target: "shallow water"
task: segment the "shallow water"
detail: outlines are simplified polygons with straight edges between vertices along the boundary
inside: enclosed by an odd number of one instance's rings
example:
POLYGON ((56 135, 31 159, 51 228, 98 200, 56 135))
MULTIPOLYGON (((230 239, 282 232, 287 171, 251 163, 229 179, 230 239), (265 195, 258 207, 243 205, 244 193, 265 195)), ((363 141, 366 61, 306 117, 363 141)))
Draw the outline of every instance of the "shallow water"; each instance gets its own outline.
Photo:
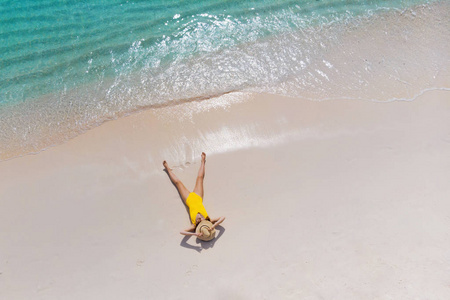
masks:
POLYGON ((449 39, 448 2, 432 1, 330 1, 323 1, 174 1, 91 1, 80 3, 45 1, 1 1, 0 10, 0 158, 4 159, 31 152, 35 152, 72 137, 105 121, 142 109, 165 106, 196 99, 206 99, 235 91, 266 92, 316 100, 347 98, 380 101, 412 99, 426 89, 448 88, 438 79, 448 74, 449 58, 448 49, 449 39))

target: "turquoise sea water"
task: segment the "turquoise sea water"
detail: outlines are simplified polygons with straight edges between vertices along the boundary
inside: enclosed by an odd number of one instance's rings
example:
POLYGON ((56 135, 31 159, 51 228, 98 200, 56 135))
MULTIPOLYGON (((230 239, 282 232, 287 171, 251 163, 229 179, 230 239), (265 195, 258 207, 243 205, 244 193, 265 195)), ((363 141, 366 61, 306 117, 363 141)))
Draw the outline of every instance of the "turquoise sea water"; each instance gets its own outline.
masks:
MULTIPOLYGON (((115 117, 144 108, 166 105, 192 99, 202 99, 234 91, 271 92, 300 97, 304 89, 312 90, 318 100, 328 98, 333 91, 336 97, 362 98, 360 92, 369 83, 367 76, 381 76, 381 67, 361 56, 361 61, 348 69, 342 62, 354 56, 342 57, 346 50, 336 51, 351 32, 363 31, 376 23, 385 23, 385 35, 393 40, 400 38, 409 43, 423 44, 420 36, 396 23, 401 18, 414 23, 419 11, 421 21, 434 16, 433 1, 359 1, 355 0, 299 1, 117 1, 55 1, 51 0, 13 1, 0 1, 0 153, 38 151, 55 142, 55 136, 73 137, 79 132, 115 117), (341 74, 345 74, 347 85, 343 88, 341 74)), ((408 69, 401 70, 406 59, 400 58, 405 53, 399 53, 399 60, 384 64, 383 72, 393 74, 401 81, 408 81, 408 69)), ((416 51, 430 51, 428 65, 438 62, 442 48, 429 45, 416 51)), ((376 100, 391 100, 392 96, 380 94, 376 100)), ((372 53, 374 61, 381 53, 372 53)), ((356 56, 367 50, 360 48, 356 56)), ((363 39, 371 38, 367 33, 363 39)))

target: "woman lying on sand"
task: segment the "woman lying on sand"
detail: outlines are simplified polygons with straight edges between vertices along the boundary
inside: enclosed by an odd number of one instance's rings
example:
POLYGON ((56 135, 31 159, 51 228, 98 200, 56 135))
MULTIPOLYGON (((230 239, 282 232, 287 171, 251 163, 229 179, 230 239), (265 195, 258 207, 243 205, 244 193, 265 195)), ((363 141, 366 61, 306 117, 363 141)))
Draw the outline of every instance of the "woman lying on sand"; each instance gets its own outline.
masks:
POLYGON ((206 154, 203 152, 201 156, 201 166, 200 166, 196 182, 193 192, 190 192, 176 176, 168 166, 166 161, 162 162, 170 179, 177 189, 183 201, 189 208, 190 219, 192 223, 190 227, 180 233, 184 235, 194 235, 203 240, 208 241, 215 237, 215 227, 220 224, 226 219, 222 217, 214 219, 210 219, 203 205, 203 182, 205 174, 205 170, 206 154))

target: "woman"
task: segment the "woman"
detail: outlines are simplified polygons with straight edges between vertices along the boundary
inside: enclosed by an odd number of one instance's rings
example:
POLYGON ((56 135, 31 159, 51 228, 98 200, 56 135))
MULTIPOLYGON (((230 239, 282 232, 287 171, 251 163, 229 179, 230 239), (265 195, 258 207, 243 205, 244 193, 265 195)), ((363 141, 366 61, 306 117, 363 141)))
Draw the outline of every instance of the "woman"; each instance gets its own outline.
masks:
POLYGON ((168 166, 166 160, 162 163, 170 179, 177 189, 184 203, 189 207, 189 212, 192 225, 180 233, 184 235, 194 235, 203 240, 210 240, 214 238, 215 234, 215 227, 222 223, 226 217, 222 217, 211 220, 203 205, 203 182, 205 174, 206 153, 202 152, 201 159, 201 163, 193 192, 190 192, 176 176, 168 166))

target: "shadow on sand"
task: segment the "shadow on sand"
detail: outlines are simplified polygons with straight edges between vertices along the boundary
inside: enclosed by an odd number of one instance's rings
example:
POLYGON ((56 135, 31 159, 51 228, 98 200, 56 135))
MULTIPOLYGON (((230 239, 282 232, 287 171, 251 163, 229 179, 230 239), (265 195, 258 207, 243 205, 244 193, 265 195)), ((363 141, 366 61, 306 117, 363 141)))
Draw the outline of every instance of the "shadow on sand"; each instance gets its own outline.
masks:
POLYGON ((182 241, 181 240, 180 246, 190 249, 196 250, 197 252, 201 253, 202 250, 207 250, 205 249, 213 248, 215 244, 222 235, 224 234, 225 230, 226 229, 219 225, 216 228, 216 232, 218 232, 218 234, 213 240, 209 241, 203 241, 197 238, 196 239, 196 244, 198 245, 192 245, 186 242, 193 236, 185 236, 182 241))

